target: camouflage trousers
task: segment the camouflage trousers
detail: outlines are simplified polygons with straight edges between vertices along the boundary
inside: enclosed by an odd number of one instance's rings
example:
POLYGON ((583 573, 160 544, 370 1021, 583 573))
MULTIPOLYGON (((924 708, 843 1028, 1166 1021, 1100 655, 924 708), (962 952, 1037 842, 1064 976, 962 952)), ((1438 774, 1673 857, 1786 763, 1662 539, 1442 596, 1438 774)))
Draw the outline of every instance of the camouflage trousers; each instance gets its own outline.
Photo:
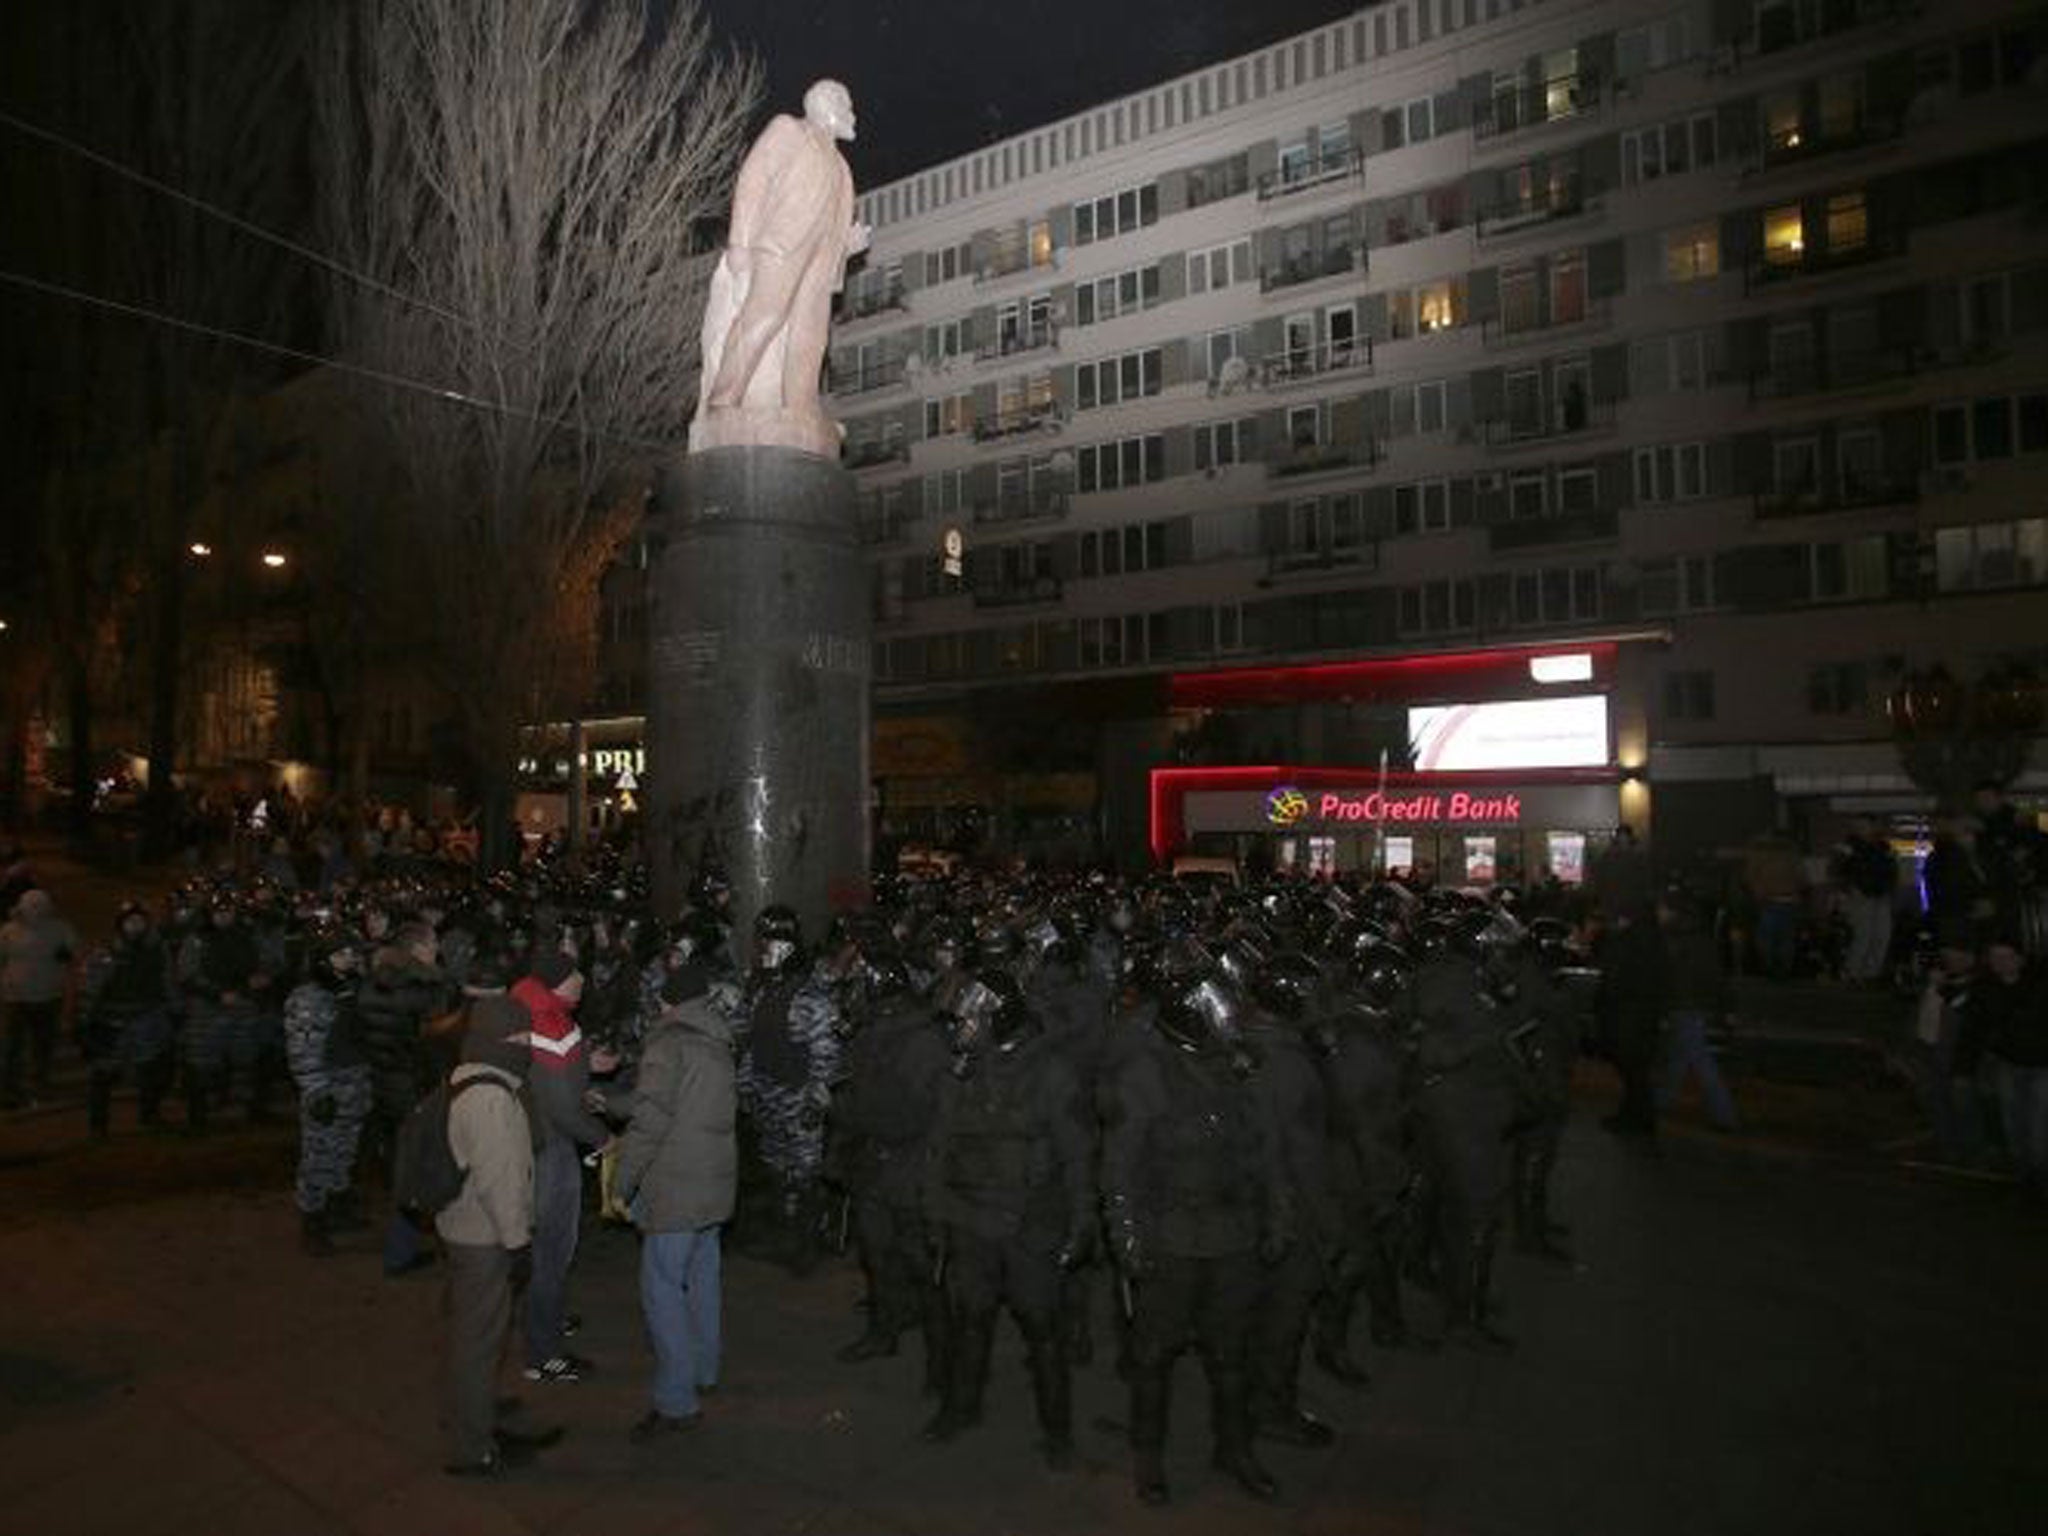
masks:
POLYGON ((298 1113, 300 1148, 295 1187, 295 1202, 302 1213, 313 1214, 321 1210, 330 1197, 351 1187, 361 1132, 371 1104, 370 1074, 366 1066, 334 1072, 321 1088, 301 1093, 298 1113), (315 1107, 332 1100, 332 1116, 315 1114, 315 1107))

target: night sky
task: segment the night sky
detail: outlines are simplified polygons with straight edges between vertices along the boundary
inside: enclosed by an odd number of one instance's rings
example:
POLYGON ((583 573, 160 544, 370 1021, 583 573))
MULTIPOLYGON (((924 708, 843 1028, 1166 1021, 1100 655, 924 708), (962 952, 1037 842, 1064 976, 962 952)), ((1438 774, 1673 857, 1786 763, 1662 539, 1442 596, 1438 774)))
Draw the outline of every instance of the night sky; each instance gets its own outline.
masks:
POLYGON ((849 152, 858 185, 864 190, 1136 89, 1359 11, 1362 0, 954 0, 699 0, 723 40, 753 48, 767 64, 769 106, 776 111, 798 111, 804 87, 820 76, 840 77, 853 91, 860 136, 849 152))

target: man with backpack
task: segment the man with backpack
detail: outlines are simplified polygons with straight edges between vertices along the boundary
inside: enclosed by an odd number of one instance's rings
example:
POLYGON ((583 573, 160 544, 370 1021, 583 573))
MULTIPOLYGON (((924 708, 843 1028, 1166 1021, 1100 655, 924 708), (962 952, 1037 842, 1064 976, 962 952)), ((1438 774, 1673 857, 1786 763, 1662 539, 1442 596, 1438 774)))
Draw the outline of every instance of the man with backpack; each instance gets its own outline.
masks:
POLYGON ((449 1317, 448 1418, 454 1456, 445 1469, 456 1476, 488 1476, 524 1461, 560 1437, 560 1429, 534 1434, 514 1432, 497 1423, 496 1392, 499 1363, 513 1318, 514 1296, 531 1274, 534 1209, 532 1133, 523 1091, 530 1063, 529 1019, 520 1003, 500 992, 471 996, 459 1063, 448 1080, 446 1145, 462 1175, 458 1191, 433 1216, 446 1254, 449 1317))

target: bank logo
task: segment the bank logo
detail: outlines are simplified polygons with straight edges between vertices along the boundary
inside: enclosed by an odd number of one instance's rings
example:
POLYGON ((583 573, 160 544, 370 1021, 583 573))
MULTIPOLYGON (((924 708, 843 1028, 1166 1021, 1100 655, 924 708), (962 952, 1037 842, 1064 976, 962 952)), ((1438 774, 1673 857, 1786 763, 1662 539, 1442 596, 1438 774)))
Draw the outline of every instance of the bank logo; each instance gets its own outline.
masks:
POLYGON ((1308 816, 1311 807, 1308 797, 1296 787, 1284 785, 1271 790, 1266 798, 1266 816, 1272 826, 1282 828, 1294 827, 1308 816))

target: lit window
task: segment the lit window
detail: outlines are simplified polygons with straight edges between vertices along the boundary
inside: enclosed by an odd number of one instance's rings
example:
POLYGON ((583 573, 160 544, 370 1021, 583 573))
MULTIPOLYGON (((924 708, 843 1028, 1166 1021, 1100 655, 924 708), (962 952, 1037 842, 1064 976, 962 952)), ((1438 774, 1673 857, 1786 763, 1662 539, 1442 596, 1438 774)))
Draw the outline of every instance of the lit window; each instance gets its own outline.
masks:
POLYGON ((1796 264, 1800 259, 1804 248, 1802 215, 1796 204, 1767 211, 1764 217, 1764 252, 1766 261, 1780 265, 1796 264))
POLYGON ((1418 331, 1426 333, 1451 327, 1457 323, 1453 288, 1448 279, 1423 286, 1415 291, 1418 331))
POLYGON ((1665 239, 1665 272, 1668 281, 1683 282, 1712 277, 1719 272, 1717 228, 1707 222, 1668 232, 1665 239))

